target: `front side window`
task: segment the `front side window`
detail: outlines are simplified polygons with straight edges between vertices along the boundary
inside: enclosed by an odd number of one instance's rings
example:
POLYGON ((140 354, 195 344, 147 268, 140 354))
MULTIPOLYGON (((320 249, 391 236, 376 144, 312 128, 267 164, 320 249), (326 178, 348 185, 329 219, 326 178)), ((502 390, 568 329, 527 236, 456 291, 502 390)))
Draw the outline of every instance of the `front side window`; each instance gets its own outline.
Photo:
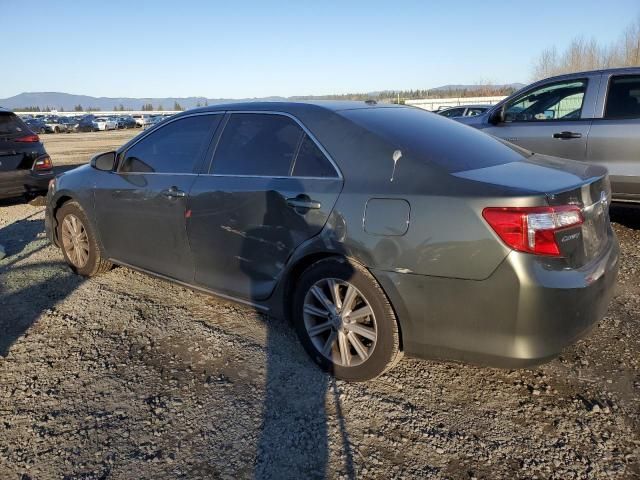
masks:
POLYGON ((185 118, 174 121, 155 131, 137 143, 126 152, 119 171, 125 173, 139 172, 150 173, 192 173, 206 150, 209 144, 213 130, 220 121, 221 115, 199 115, 185 118))
POLYGON ((571 80, 541 87, 530 92, 506 104, 505 109, 505 122, 529 122, 563 120, 575 120, 580 118, 587 83, 586 80, 571 80))
POLYGON ((216 151, 213 164, 213 174, 231 175, 282 176, 288 176, 296 151, 304 133, 298 124, 288 117, 283 115, 243 113, 234 113, 230 118, 225 128, 216 151))
POLYGON ((610 119, 621 118, 635 118, 640 117, 640 75, 628 75, 626 76, 612 77, 609 86, 604 118, 610 119))

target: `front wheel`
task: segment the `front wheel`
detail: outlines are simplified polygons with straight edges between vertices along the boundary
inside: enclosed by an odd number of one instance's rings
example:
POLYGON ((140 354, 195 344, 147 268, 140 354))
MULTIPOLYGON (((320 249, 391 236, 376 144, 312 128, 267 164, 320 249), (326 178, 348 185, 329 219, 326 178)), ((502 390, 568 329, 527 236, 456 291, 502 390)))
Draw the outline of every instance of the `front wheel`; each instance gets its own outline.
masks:
POLYGON ((293 318, 297 334, 306 350, 318 365, 338 378, 354 381, 362 381, 372 379, 391 369, 402 357, 398 324, 393 310, 384 292, 372 275, 361 266, 341 258, 329 258, 315 263, 304 272, 299 280, 294 300, 293 318))
POLYGON ((84 276, 90 277, 108 271, 113 265, 104 258, 94 233, 91 229, 88 219, 85 213, 77 202, 71 201, 63 205, 58 211, 56 215, 58 226, 58 238, 66 261, 74 273, 84 276))

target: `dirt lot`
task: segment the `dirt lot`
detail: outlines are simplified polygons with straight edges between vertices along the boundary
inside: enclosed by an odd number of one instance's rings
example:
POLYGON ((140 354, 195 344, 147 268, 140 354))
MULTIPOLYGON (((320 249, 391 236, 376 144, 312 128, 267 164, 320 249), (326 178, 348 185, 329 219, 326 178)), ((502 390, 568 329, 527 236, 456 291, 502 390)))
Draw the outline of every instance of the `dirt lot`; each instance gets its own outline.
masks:
MULTIPOLYGON (((43 208, 16 202, 0 203, 0 240, 9 255, 0 262, 0 479, 275 478, 555 478, 638 478, 640 471, 640 211, 615 209, 613 214, 622 249, 621 278, 608 314, 588 338, 567 349, 560 358, 536 369, 509 371, 406 359, 386 376, 364 385, 336 382, 319 372, 300 347, 290 327, 281 321, 120 267, 89 281, 70 274, 59 253, 43 236, 43 208)), ((123 143, 128 132, 80 134, 87 139, 70 144, 67 135, 43 137, 55 163, 82 160, 94 153, 123 143)))
POLYGON ((134 129, 116 130, 105 132, 97 132, 39 135, 55 166, 65 166, 81 164, 89 161, 92 156, 98 153, 115 149, 125 143, 134 136, 140 133, 141 129, 138 128, 134 129))

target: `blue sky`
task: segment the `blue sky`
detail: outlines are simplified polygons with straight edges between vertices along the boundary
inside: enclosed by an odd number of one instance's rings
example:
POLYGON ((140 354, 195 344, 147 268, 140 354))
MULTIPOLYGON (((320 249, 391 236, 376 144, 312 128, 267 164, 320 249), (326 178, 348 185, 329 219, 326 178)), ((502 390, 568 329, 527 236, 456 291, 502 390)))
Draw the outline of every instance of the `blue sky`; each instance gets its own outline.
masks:
POLYGON ((547 46, 565 47, 575 35, 592 36, 604 43, 617 39, 621 31, 640 13, 639 0, 597 1, 413 1, 239 1, 228 2, 179 0, 167 1, 30 1, 0 0, 0 15, 5 43, 0 85, 0 99, 26 91, 53 91, 100 96, 197 96, 234 98, 360 92, 390 89, 428 88, 451 83, 476 83, 483 80, 497 83, 528 82, 535 57, 547 46), (6 48, 14 40, 16 49, 6 48))

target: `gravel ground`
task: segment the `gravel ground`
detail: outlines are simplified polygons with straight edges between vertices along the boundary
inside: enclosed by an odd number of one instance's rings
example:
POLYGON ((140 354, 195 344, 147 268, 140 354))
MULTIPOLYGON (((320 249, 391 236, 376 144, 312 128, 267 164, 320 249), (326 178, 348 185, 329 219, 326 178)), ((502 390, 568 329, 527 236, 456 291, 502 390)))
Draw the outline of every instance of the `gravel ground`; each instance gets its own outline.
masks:
POLYGON ((43 208, 15 202, 0 203, 0 243, 6 247, 7 257, 0 261, 0 479, 275 478, 541 478, 639 478, 640 469, 640 211, 614 210, 615 228, 623 248, 620 282, 608 314, 590 336, 566 350, 560 358, 533 370, 501 370, 405 358, 392 372, 371 383, 353 385, 330 379, 311 363, 288 325, 277 319, 119 267, 90 281, 75 276, 64 266, 60 252, 48 244, 43 232, 43 208))

